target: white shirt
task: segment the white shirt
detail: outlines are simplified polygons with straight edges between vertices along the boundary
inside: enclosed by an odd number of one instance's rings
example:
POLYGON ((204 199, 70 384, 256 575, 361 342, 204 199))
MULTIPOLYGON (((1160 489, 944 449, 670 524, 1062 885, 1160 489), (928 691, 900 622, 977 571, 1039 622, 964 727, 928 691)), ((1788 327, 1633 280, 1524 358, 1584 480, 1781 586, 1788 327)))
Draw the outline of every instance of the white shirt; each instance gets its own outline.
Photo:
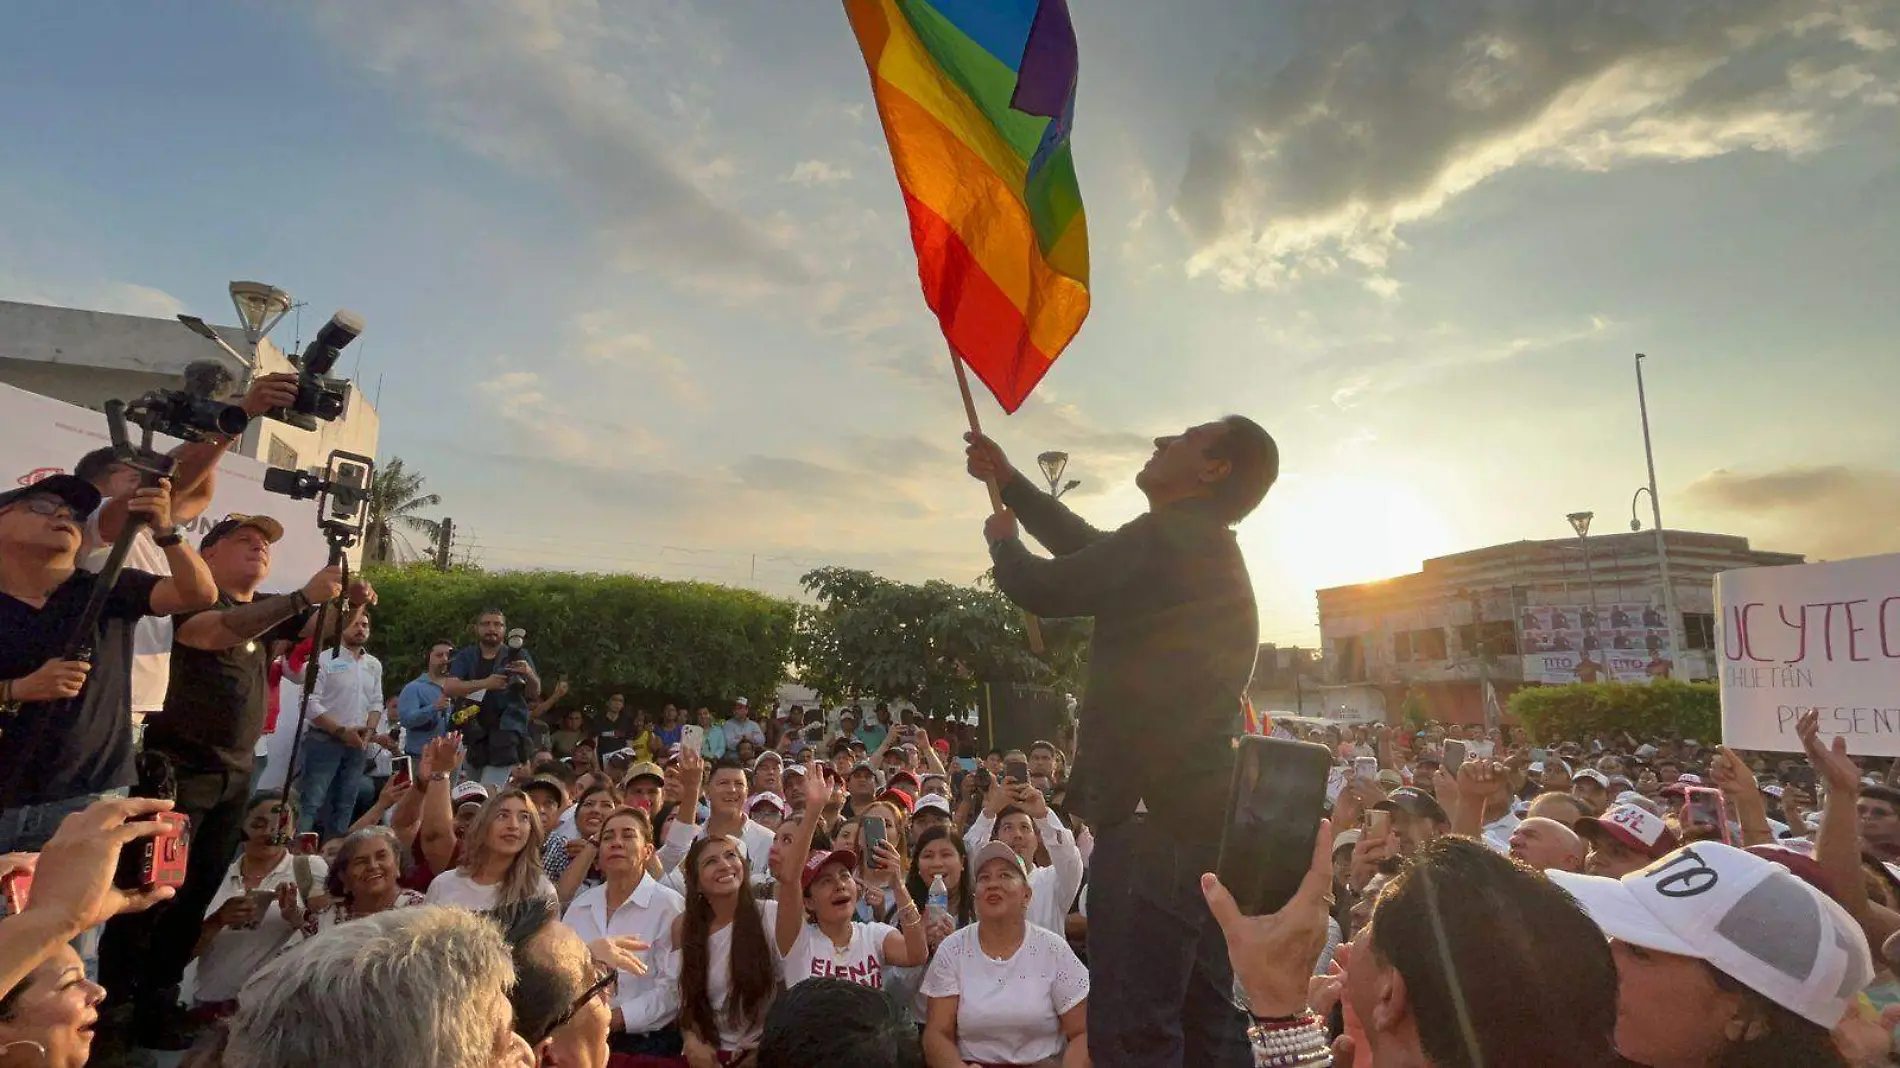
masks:
POLYGON ((587 944, 604 937, 633 936, 651 945, 648 972, 644 977, 623 970, 619 972, 615 1002, 624 1022, 623 1030, 630 1034, 644 1034, 661 1029, 677 1017, 681 1003, 676 976, 655 965, 669 951, 671 922, 685 909, 682 895, 643 876, 627 899, 610 916, 607 911, 607 888, 604 884, 578 893, 564 919, 587 944))
MULTIPOLYGON (((269 893, 271 899, 259 909, 257 922, 252 928, 221 928, 197 960, 196 1001, 212 1003, 234 1000, 254 972, 274 957, 298 929, 285 920, 275 895, 281 885, 296 886, 296 857, 287 851, 280 861, 257 885, 255 893, 269 893)), ((209 917, 230 900, 255 892, 243 884, 240 854, 227 871, 204 916, 209 917)), ((319 894, 328 870, 322 858, 313 856, 307 861, 315 889, 319 894)))
POLYGON ((783 963, 785 984, 788 989, 806 979, 831 977, 875 989, 883 989, 885 939, 898 932, 897 928, 881 923, 855 922, 851 924, 852 937, 849 945, 840 951, 823 931, 814 924, 806 923, 783 963))
MULTIPOLYGON (((156 615, 143 618, 134 626, 133 659, 131 667, 131 710, 137 713, 151 713, 163 709, 170 676, 170 658, 173 641, 173 624, 170 616, 156 615)), ((142 526, 130 546, 123 566, 162 576, 170 576, 169 563, 163 551, 155 543, 149 526, 142 526)), ((110 545, 100 537, 98 525, 107 500, 87 519, 79 566, 96 573, 102 568, 110 552, 110 545)))
MULTIPOLYGON (((491 912, 497 907, 500 885, 484 885, 477 883, 458 869, 451 869, 436 876, 431 882, 425 897, 426 904, 456 907, 479 913, 491 912)), ((536 894, 558 908, 557 894, 553 885, 539 869, 537 864, 538 887, 536 894)))
MULTIPOLYGON (((722 1052, 737 1052, 758 1047, 763 1035, 765 1012, 760 1012, 758 1018, 735 1028, 728 1018, 726 1009, 731 990, 731 953, 733 924, 729 924, 711 934, 708 941, 707 994, 719 1034, 718 1049, 722 1052)), ((756 902, 770 953, 777 959, 774 931, 776 926, 777 901, 756 902)), ((677 984, 683 960, 682 953, 676 948, 666 954, 664 967, 677 984)))
POLYGON ((971 924, 948 936, 940 945, 923 981, 922 992, 931 998, 958 997, 957 1024, 958 1050, 962 1060, 998 1064, 1036 1064, 1060 1056, 1066 1047, 1058 1017, 1087 999, 1090 975, 1063 937, 1033 924, 1026 926, 1024 940, 1010 959, 998 961, 983 953, 978 938, 979 925, 971 924))
MULTIPOLYGON (((664 874, 664 884, 680 892, 685 893, 684 871, 680 866, 693 844, 704 835, 704 823, 687 825, 675 820, 670 825, 658 848, 656 855, 664 874)), ((748 817, 739 835, 746 855, 751 883, 756 886, 775 881, 770 871, 770 851, 776 836, 774 831, 748 817)))
MULTIPOLYGON (((1029 884, 1033 892, 1028 912, 1028 922, 1064 936, 1069 908, 1081 887, 1084 875, 1084 865, 1073 835, 1052 812, 1037 823, 1051 860, 1050 867, 1031 867, 1029 884)), ((990 840, 996 819, 985 813, 979 815, 965 836, 966 847, 972 857, 990 840)))
POLYGON ((1510 837, 1522 820, 1518 815, 1508 812, 1504 815, 1483 827, 1482 837, 1486 844, 1496 851, 1508 856, 1510 852, 1510 837))
POLYGON ((366 652, 352 654, 346 649, 340 652, 324 651, 319 658, 319 672, 317 682, 310 698, 307 723, 313 722, 320 716, 328 716, 339 728, 350 729, 364 728, 380 722, 383 715, 382 665, 376 657, 366 652))

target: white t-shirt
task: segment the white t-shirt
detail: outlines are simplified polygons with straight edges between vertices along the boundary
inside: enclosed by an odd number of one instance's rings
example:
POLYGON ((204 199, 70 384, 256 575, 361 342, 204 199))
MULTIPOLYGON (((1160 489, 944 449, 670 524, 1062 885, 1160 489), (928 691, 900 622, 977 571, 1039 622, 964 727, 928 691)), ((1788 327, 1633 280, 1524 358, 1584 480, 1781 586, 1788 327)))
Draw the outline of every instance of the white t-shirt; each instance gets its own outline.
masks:
MULTIPOLYGON (((456 907, 479 913, 491 912, 497 907, 500 885, 481 885, 457 869, 452 869, 436 876, 431 882, 425 896, 426 904, 456 907)), ((558 905, 555 887, 537 867, 537 896, 543 897, 552 905, 558 905)))
MULTIPOLYGON (((757 1048, 763 1036, 765 1014, 761 1012, 756 1020, 735 1029, 728 1019, 726 1009, 731 990, 731 968, 732 924, 711 933, 708 943, 707 995, 719 1032, 719 1051, 731 1053, 757 1048)), ((773 933, 776 927, 777 901, 756 902, 770 951, 777 957, 773 933)), ((683 957, 677 948, 667 954, 664 967, 672 983, 678 984, 683 957)), ((680 991, 681 999, 687 995, 680 991)))
POLYGON ((1033 1064, 1059 1056, 1066 1047, 1058 1017, 1088 998, 1089 974, 1063 937, 1033 924, 1026 924, 1024 941, 1008 960, 997 961, 982 952, 975 923, 957 930, 941 943, 921 985, 927 997, 958 997, 957 1036, 960 1056, 967 1061, 1001 1064, 1033 1064))
MULTIPOLYGON (((296 886, 296 858, 287 851, 275 868, 260 881, 254 891, 273 895, 259 912, 255 925, 247 928, 221 928, 198 958, 195 998, 198 1002, 213 1003, 235 1000, 253 973, 277 954, 297 930, 286 921, 274 897, 280 885, 296 886)), ((230 900, 255 892, 242 884, 241 856, 232 863, 204 915, 208 918, 230 900)), ((328 870, 323 858, 312 856, 307 861, 315 893, 320 893, 328 870)))
POLYGON ((1483 827, 1482 836, 1486 844, 1499 853, 1509 855, 1511 835, 1523 820, 1514 813, 1507 813, 1483 827))
MULTIPOLYGON (((168 687, 170 657, 173 640, 173 624, 170 616, 156 615, 143 618, 135 624, 131 676, 132 711, 140 714, 156 712, 163 708, 168 687)), ((170 576, 169 564, 163 551, 155 543, 149 527, 143 527, 130 545, 124 566, 162 576, 170 576)), ((98 532, 99 516, 108 502, 103 502, 87 521, 80 566, 97 573, 110 553, 110 543, 103 542, 98 532)))
POLYGON ((853 921, 851 941, 845 949, 839 950, 827 935, 814 924, 806 923, 791 951, 784 958, 785 986, 789 988, 806 979, 829 977, 876 989, 883 989, 885 938, 897 932, 897 928, 881 923, 867 923, 853 921))

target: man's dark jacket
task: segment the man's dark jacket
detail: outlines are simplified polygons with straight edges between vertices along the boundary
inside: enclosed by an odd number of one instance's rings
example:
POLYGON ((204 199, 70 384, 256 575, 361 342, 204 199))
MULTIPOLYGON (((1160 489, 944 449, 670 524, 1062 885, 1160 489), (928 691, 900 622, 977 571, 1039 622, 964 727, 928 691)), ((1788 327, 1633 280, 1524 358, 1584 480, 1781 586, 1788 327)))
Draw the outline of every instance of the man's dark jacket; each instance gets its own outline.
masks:
POLYGON ((1095 529, 1019 474, 1003 488, 1003 499, 1025 530, 1055 555, 1051 560, 1034 555, 1016 538, 992 545, 996 586, 1017 605, 1042 618, 1094 617, 1094 628, 1086 693, 1079 714, 1076 756, 1067 791, 1067 807, 1100 827, 1113 826, 1134 814, 1138 800, 1185 839, 1213 840, 1219 835, 1243 704, 1258 648, 1258 620, 1251 582, 1233 531, 1204 500, 1183 501, 1149 512, 1108 534, 1095 529))

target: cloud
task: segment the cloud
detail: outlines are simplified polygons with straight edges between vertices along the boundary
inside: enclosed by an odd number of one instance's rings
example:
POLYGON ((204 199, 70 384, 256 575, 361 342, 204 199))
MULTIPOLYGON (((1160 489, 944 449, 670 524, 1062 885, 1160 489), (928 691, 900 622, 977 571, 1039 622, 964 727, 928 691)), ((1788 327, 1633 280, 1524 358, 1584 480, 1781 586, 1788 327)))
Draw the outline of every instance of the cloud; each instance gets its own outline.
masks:
POLYGON ((616 252, 616 261, 665 270, 740 274, 779 284, 801 281, 805 270, 792 254, 711 191, 713 184, 733 172, 733 163, 703 143, 713 121, 690 84, 699 67, 717 67, 721 46, 682 0, 661 0, 623 8, 580 0, 500 0, 438 5, 394 4, 361 0, 327 0, 315 9, 318 22, 406 95, 411 92, 442 129, 472 151, 559 186, 616 252), (659 101, 663 106, 649 111, 640 101, 659 101))
POLYGON ((1302 50, 1262 80, 1230 79, 1222 98, 1225 124, 1193 138, 1173 214, 1201 245, 1188 268, 1230 287, 1265 287, 1356 266, 1378 274, 1402 244, 1398 233, 1498 173, 1527 165, 1603 171, 1637 161, 1684 161, 1744 151, 1800 154, 1825 145, 1833 123, 1854 109, 1892 105, 1900 82, 1900 7, 1867 0, 1687 0, 1666 4, 1616 4, 1558 0, 1451 0, 1429 4, 1301 0, 1297 8, 1302 50))
POLYGON ((852 176, 851 170, 846 167, 833 165, 822 160, 810 159, 798 162, 782 180, 801 185, 833 185, 849 180, 852 176))
POLYGON ((636 424, 591 417, 549 396, 549 387, 538 372, 512 369, 474 383, 485 406, 504 432, 496 443, 508 448, 508 454, 593 470, 614 466, 626 457, 655 452, 659 444, 652 434, 636 424))
POLYGON ((701 383, 683 359, 661 348, 650 335, 627 327, 614 312, 597 310, 582 314, 576 324, 580 357, 589 363, 603 364, 630 371, 655 384, 673 401, 695 409, 704 409, 709 401, 701 383))
POLYGON ((1840 559, 1900 550, 1900 470, 1839 464, 1782 468, 1753 474, 1719 469, 1695 481, 1683 493, 1689 506, 1723 518, 1746 523, 1751 539, 1758 547, 1805 553, 1816 559, 1840 559))

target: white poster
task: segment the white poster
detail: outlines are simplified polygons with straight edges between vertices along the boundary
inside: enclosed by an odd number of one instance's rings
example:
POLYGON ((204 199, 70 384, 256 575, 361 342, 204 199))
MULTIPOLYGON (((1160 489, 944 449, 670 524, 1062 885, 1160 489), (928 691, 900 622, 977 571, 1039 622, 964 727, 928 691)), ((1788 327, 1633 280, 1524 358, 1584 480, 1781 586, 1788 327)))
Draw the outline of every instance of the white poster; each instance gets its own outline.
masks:
POLYGON ((1733 570, 1716 576, 1715 595, 1724 743, 1741 749, 1800 751, 1795 720, 1809 708, 1818 708, 1823 737, 1844 736, 1854 755, 1900 756, 1900 558, 1898 554, 1819 564, 1733 570))
MULTIPOLYGON (((110 443, 103 414, 0 383, 0 485, 8 489, 70 470, 85 453, 110 443)), ((187 527, 187 538, 194 546, 214 523, 229 514, 266 514, 278 519, 286 529, 284 538, 272 551, 272 575, 263 586, 272 593, 298 588, 327 562, 328 548, 318 528, 315 501, 298 501, 263 490, 262 481, 267 465, 250 458, 228 453, 218 467, 215 497, 203 514, 187 527)), ((165 452, 180 444, 175 438, 155 438, 155 447, 165 452)), ((137 441, 138 428, 128 428, 137 441)))

